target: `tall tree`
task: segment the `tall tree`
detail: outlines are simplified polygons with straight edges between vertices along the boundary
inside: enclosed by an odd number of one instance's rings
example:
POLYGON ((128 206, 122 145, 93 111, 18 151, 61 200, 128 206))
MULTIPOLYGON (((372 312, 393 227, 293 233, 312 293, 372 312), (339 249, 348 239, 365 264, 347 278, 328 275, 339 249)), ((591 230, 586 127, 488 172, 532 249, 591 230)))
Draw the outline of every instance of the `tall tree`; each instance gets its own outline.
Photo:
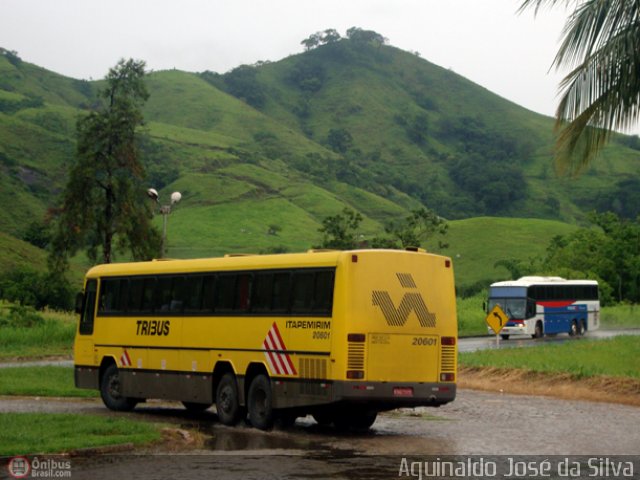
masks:
MULTIPOLYGON (((446 235, 448 228, 448 223, 431 210, 423 207, 415 210, 402 221, 388 223, 385 227, 385 231, 391 237, 375 237, 372 241, 373 248, 396 248, 419 247, 425 242, 437 234, 442 236, 446 235)), ((437 245, 441 250, 449 246, 440 240, 437 245)))
POLYGON ((360 213, 345 207, 342 212, 333 216, 325 217, 322 222, 322 226, 319 230, 323 235, 322 243, 319 248, 346 250, 358 248, 358 228, 363 219, 360 213))
POLYGON ((562 42, 554 61, 556 68, 567 67, 571 69, 560 84, 561 98, 556 113, 556 126, 558 133, 556 145, 556 164, 561 172, 576 174, 586 167, 603 147, 613 131, 626 129, 637 122, 640 112, 640 0, 524 0, 519 11, 531 8, 537 13, 542 7, 573 4, 574 8, 565 25, 562 42))
POLYGON ((67 257, 86 247, 90 260, 109 263, 113 260, 115 247, 122 251, 129 251, 134 259, 144 259, 159 254, 160 234, 151 224, 152 212, 143 186, 144 170, 137 147, 138 132, 143 123, 142 107, 148 96, 144 80, 144 62, 131 60, 121 60, 106 76, 106 88, 100 92, 101 105, 94 111, 79 120, 77 124, 77 151, 63 195, 63 204, 59 214, 56 233, 52 243, 51 259, 54 267, 66 266, 67 257))

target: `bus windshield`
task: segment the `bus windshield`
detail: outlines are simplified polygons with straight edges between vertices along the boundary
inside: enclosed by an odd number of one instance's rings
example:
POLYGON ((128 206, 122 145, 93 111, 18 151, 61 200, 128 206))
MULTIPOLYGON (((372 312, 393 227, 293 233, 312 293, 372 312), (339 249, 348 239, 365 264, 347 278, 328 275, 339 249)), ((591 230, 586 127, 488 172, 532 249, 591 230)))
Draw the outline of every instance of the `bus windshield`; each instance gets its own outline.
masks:
POLYGON ((510 319, 524 319, 526 316, 526 308, 527 302, 525 298, 489 298, 489 311, 498 304, 510 319))

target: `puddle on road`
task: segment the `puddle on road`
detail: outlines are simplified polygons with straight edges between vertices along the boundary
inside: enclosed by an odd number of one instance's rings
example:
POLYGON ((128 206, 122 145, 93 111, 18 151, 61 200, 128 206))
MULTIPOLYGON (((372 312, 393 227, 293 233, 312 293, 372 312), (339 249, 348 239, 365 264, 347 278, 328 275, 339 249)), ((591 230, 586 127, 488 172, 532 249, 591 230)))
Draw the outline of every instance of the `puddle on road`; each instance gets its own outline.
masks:
POLYGON ((160 405, 147 404, 131 414, 143 416, 152 421, 165 421, 185 430, 197 431, 203 441, 199 443, 204 453, 244 454, 259 451, 269 455, 297 455, 304 451, 304 456, 319 457, 352 457, 356 455, 372 455, 432 454, 451 453, 458 451, 456 443, 450 436, 445 434, 439 425, 444 421, 451 424, 450 419, 423 414, 416 416, 401 415, 395 412, 380 415, 372 429, 366 432, 342 432, 333 428, 319 425, 310 417, 299 418, 293 427, 266 432, 255 429, 244 422, 233 428, 220 424, 213 409, 197 414, 190 413, 181 408, 166 404, 160 405))

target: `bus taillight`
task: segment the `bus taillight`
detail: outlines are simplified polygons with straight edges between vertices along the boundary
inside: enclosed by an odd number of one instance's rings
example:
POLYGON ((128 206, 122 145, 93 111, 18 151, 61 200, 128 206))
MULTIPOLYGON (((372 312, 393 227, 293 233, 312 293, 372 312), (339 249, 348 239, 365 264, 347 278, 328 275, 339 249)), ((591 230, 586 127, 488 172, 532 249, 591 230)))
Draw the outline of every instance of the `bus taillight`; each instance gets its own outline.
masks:
POLYGON ((453 373, 441 373, 440 376, 440 381, 445 382, 451 382, 455 381, 455 374, 453 373))
POLYGON ((456 337, 442 337, 441 340, 441 344, 444 345, 452 346, 456 345, 456 337))
POLYGON ((353 342, 362 343, 366 341, 366 334, 353 333, 349 333, 347 337, 348 342, 353 342))

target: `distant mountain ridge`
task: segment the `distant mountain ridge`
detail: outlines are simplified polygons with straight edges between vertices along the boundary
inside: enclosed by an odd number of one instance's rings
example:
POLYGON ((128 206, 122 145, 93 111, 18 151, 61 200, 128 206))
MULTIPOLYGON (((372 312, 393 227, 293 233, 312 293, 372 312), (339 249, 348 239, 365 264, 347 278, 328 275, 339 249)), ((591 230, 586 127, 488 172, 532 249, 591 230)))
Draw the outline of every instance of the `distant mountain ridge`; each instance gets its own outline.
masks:
MULTIPOLYGON (((193 257, 235 251, 302 250, 318 242, 321 219, 349 207, 363 214, 362 239, 381 233, 385 222, 408 214, 410 210, 426 205, 448 219, 488 216, 540 218, 576 223, 592 208, 616 210, 623 215, 634 216, 640 212, 640 151, 634 141, 620 135, 586 174, 577 179, 557 178, 551 163, 553 119, 525 110, 454 73, 392 46, 343 39, 275 62, 239 67, 223 75, 210 72, 191 73, 174 70, 150 73, 146 82, 151 96, 145 108, 146 134, 141 146, 147 163, 149 182, 166 198, 174 189, 183 192, 183 200, 169 220, 169 255, 193 257)), ((42 69, 2 50, 0 56, 0 203, 0 231, 21 239, 30 223, 44 219, 56 202, 75 152, 75 120, 95 103, 99 82, 73 79, 42 69)))

